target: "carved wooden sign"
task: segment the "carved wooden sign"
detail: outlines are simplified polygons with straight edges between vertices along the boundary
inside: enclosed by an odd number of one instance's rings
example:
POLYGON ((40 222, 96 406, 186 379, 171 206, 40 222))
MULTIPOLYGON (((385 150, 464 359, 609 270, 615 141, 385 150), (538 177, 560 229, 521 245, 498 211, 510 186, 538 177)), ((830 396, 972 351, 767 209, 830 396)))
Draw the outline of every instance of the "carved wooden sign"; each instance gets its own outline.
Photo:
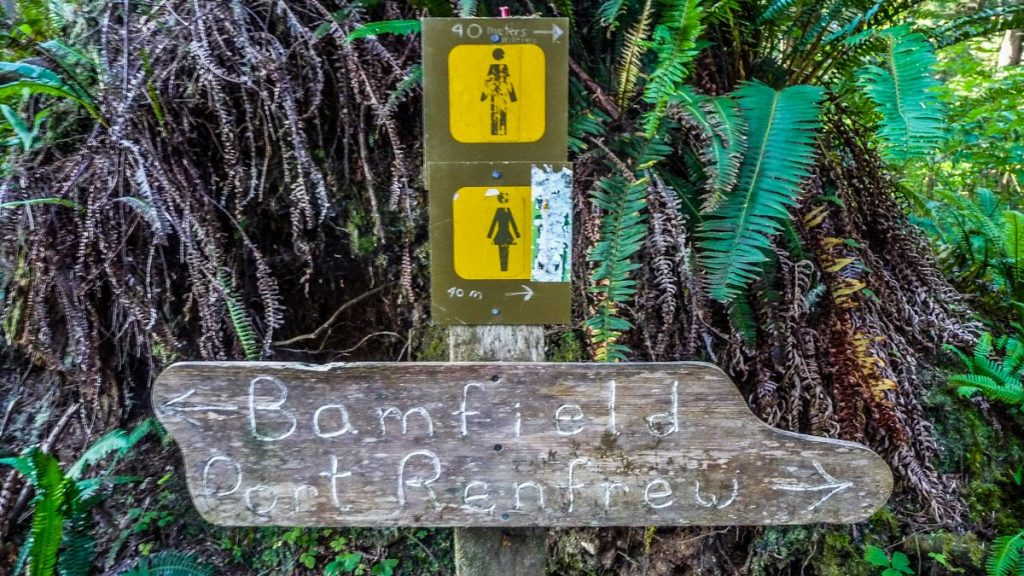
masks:
POLYGON ((193 502, 207 521, 223 525, 383 526, 388 525, 506 526, 701 525, 844 523, 864 520, 885 503, 892 488, 892 474, 879 456, 859 444, 791 433, 769 427, 754 416, 731 381, 718 367, 700 363, 606 364, 552 363, 367 363, 318 366, 281 363, 178 363, 160 375, 152 395, 159 419, 182 448, 193 502))

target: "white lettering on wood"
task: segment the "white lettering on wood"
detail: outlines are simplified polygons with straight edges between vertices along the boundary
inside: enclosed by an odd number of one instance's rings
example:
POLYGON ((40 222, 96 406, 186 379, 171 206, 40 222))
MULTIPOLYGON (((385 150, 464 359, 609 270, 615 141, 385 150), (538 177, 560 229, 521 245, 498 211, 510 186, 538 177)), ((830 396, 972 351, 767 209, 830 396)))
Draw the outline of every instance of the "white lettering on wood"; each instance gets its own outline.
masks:
POLYGON ((269 491, 269 487, 261 485, 257 485, 247 489, 244 493, 243 498, 245 507, 251 512, 259 516, 266 516, 275 508, 279 500, 278 496, 274 493, 273 499, 269 506, 261 509, 256 506, 253 501, 253 494, 260 492, 269 491))
POLYGON ((301 506, 302 494, 304 493, 308 494, 310 498, 316 498, 319 494, 319 490, 312 486, 304 484, 295 487, 293 491, 293 508, 292 515, 299 513, 301 506))
POLYGON ((610 508, 612 494, 613 490, 618 489, 623 493, 629 493, 629 486, 623 482, 617 481, 606 481, 603 483, 604 491, 604 510, 607 512, 610 508))
POLYGON ((467 403, 469 391, 472 388, 484 389, 483 385, 479 383, 471 383, 466 384, 463 388, 462 398, 459 410, 452 413, 454 415, 459 415, 461 419, 461 435, 465 437, 468 433, 467 422, 467 417, 473 415, 478 415, 479 411, 467 411, 467 403))
POLYGON ((209 458, 204 467, 202 477, 203 494, 205 498, 226 496, 232 494, 240 488, 242 481, 242 472, 240 464, 227 456, 221 455, 209 458), (225 462, 233 468, 235 473, 235 482, 230 490, 213 492, 211 494, 209 483, 211 469, 216 462, 225 462))
POLYGON ((576 422, 584 418, 584 414, 581 407, 577 404, 573 403, 568 403, 560 406, 555 413, 555 429, 558 434, 564 436, 574 435, 579 433, 584 429, 584 424, 576 422), (563 423, 568 423, 569 426, 576 426, 568 430, 563 428, 563 423))
POLYGON ((347 409, 344 404, 328 404, 320 406, 314 413, 313 420, 313 430, 315 435, 321 438, 329 438, 338 436, 346 433, 357 434, 357 431, 352 427, 347 409), (337 410, 341 419, 341 425, 337 430, 329 432, 323 432, 320 422, 322 413, 332 409, 337 410))
POLYGON ((297 424, 297 420, 294 414, 282 408, 288 396, 288 389, 279 379, 269 376, 259 376, 251 381, 249 389, 248 402, 248 412, 251 434, 260 441, 277 441, 285 439, 295 431, 297 424), (286 432, 276 435, 268 435, 260 432, 257 425, 256 415, 257 411, 280 412, 290 421, 290 426, 286 432), (256 403, 257 384, 262 381, 266 381, 275 385, 280 399, 264 403, 256 403))
POLYGON ((665 508, 672 505, 674 501, 671 497, 673 492, 670 484, 664 479, 657 478, 648 482, 645 487, 644 494, 644 502, 653 509, 658 509, 665 508), (652 500, 659 499, 663 499, 670 498, 667 501, 656 503, 652 500))
POLYGON ((678 381, 674 381, 672 385, 671 398, 671 411, 666 413, 660 413, 648 416, 646 418, 647 425, 653 435, 659 437, 664 437, 676 432, 679 428, 678 415, 678 381))
POLYGON ((607 430, 613 435, 617 436, 619 433, 616 427, 616 413, 615 409, 616 401, 616 384, 615 380, 609 380, 609 397, 607 406, 608 408, 608 425, 607 430))
POLYGON ((417 450, 406 455, 401 461, 398 468, 398 479, 397 494, 399 505, 404 508, 406 501, 406 487, 419 488, 425 488, 427 495, 437 510, 443 507, 438 503, 434 489, 429 485, 439 479, 441 475, 441 463, 439 457, 434 453, 428 450, 417 450), (415 476, 410 478, 405 478, 405 470, 409 460, 414 457, 422 457, 429 458, 434 471, 433 476, 427 478, 419 476, 415 476))
POLYGON ((521 423, 522 419, 520 410, 521 403, 516 402, 515 406, 516 410, 515 414, 514 429, 514 437, 518 438, 521 434, 521 423))
POLYGON ((351 471, 343 471, 339 472, 338 457, 332 454, 330 457, 330 469, 320 472, 319 475, 325 477, 329 483, 331 495, 331 500, 334 506, 342 511, 350 510, 350 506, 343 505, 338 490, 338 480, 342 478, 352 477, 351 471))
POLYGON ((434 429, 432 419, 428 411, 422 407, 415 407, 403 412, 399 409, 393 406, 385 408, 378 408, 377 411, 382 436, 387 434, 385 419, 390 415, 400 418, 401 426, 401 434, 406 435, 408 428, 408 417, 412 414, 418 414, 427 425, 428 436, 433 437, 434 433, 434 429))
POLYGON ((462 508, 471 512, 484 513, 491 513, 495 509, 495 505, 485 506, 484 503, 478 504, 475 502, 486 501, 490 496, 490 490, 487 482, 481 481, 471 481, 464 487, 463 504, 462 508), (478 494, 470 494, 474 488, 478 488, 483 492, 478 494))
POLYGON ((574 479, 575 469, 576 466, 581 464, 587 466, 590 464, 590 460, 586 458, 576 458, 570 462, 569 466, 567 483, 564 487, 566 491, 566 495, 568 507, 568 513, 572 513, 574 506, 574 496, 576 489, 584 487, 586 485, 582 483, 576 483, 574 479))
POLYGON ((536 499, 537 509, 541 511, 545 509, 544 490, 543 486, 533 481, 527 481, 523 482, 518 482, 515 484, 514 501, 514 510, 521 510, 521 490, 524 488, 531 488, 535 489, 537 497, 536 499))

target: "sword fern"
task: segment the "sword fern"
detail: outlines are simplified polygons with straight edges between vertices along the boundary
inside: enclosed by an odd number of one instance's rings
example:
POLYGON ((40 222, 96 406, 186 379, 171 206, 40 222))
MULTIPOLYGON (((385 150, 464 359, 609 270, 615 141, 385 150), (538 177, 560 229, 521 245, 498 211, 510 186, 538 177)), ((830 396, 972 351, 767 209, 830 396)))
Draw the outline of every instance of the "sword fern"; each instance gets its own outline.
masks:
POLYGON ((909 32, 907 27, 901 26, 879 33, 886 41, 886 51, 882 56, 882 65, 869 65, 859 70, 859 84, 875 104, 882 118, 876 134, 882 144, 881 153, 888 162, 902 163, 914 158, 926 157, 940 145, 945 135, 945 124, 941 103, 933 90, 939 83, 930 75, 936 59, 933 48, 921 34, 909 32))
POLYGON ((761 83, 749 83, 742 86, 735 94, 747 126, 747 149, 740 167, 738 184, 706 218, 700 227, 698 236, 702 263, 707 275, 707 284, 712 298, 724 302, 732 301, 751 282, 759 276, 773 237, 780 231, 799 195, 802 181, 809 175, 815 159, 814 141, 819 127, 819 112, 822 88, 800 85, 777 91, 761 83))

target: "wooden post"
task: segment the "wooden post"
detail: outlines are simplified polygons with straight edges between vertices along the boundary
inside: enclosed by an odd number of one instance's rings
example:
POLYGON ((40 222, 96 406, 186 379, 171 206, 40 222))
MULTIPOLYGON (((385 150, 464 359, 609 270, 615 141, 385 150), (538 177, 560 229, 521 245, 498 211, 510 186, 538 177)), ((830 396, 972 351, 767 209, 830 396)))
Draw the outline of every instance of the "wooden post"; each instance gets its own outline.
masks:
MULTIPOLYGON (((546 573, 547 550, 547 530, 542 528, 455 528, 455 551, 456 576, 542 576, 546 573)), ((491 325, 487 326, 452 326, 449 332, 450 360, 454 362, 463 361, 544 361, 544 327, 540 326, 491 325)))

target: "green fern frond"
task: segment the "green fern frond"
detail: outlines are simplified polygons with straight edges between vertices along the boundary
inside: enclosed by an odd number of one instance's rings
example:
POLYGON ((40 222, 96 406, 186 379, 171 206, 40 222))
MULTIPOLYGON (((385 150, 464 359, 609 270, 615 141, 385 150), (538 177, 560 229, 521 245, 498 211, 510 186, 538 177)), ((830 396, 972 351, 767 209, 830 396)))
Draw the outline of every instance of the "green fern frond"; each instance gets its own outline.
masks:
POLYGON ((55 72, 47 68, 22 62, 0 62, 0 72, 16 75, 18 79, 0 86, 0 99, 10 97, 21 97, 24 91, 34 94, 44 94, 74 101, 84 108, 91 116, 106 127, 106 122, 96 107, 93 98, 81 88, 73 83, 68 83, 55 72))
POLYGON ((1024 403, 1024 390, 1019 382, 1011 383, 1007 385, 1001 385, 991 378, 980 374, 960 374, 949 377, 949 382, 960 385, 961 394, 978 391, 990 399, 1012 405, 1019 405, 1024 403))
POLYGON ((993 347, 993 338, 991 334, 985 331, 979 338, 975 346, 971 365, 973 370, 973 363, 987 358, 992 353, 993 347))
POLYGON ((598 10, 597 15, 597 19, 601 26, 606 28, 609 35, 616 30, 620 23, 619 18, 625 7, 625 0, 604 0, 598 10))
POLYGON ((64 536, 58 566, 59 576, 88 576, 92 571, 92 566, 95 555, 95 540, 90 534, 83 515, 81 519, 71 522, 71 527, 64 536))
POLYGON ((245 309, 226 280, 222 273, 218 280, 222 290, 231 325, 242 348, 245 359, 253 361, 258 360, 261 356, 260 344, 254 327, 245 309))
POLYGON ((32 455, 38 473, 38 483, 33 503, 34 510, 30 532, 30 539, 25 545, 32 546, 28 555, 28 573, 34 576, 48 576, 53 574, 56 566, 57 556, 61 543, 65 518, 65 503, 71 480, 66 477, 57 459, 53 456, 39 451, 32 455))
POLYGON ((408 69, 404 77, 398 83, 389 95, 384 107, 389 110, 395 110, 398 106, 406 101, 415 91, 419 89, 422 83, 422 66, 419 64, 415 64, 408 69))
POLYGON ((989 35, 1000 31, 1019 28, 1024 28, 1024 4, 1018 3, 1009 3, 1005 5, 977 11, 934 28, 928 32, 935 47, 939 49, 971 39, 989 35))
POLYGON ((30 448, 27 452, 20 456, 0 458, 0 465, 10 466, 16 470, 34 487, 38 485, 39 481, 39 474, 31 454, 39 448, 30 448))
POLYGON ((1018 285, 1024 284, 1024 214, 1018 211, 1008 210, 1003 212, 1004 228, 1003 232, 1004 250, 1007 261, 1007 266, 1014 283, 1018 285))
POLYGON ((633 92, 641 72, 642 59, 648 48, 647 38, 649 34, 652 17, 652 0, 646 0, 637 20, 625 34, 616 69, 616 83, 617 103, 620 109, 624 110, 633 92))
POLYGON ((986 571, 988 576, 1016 576, 1024 567, 1024 530, 1012 536, 1004 536, 997 538, 992 542, 990 555, 986 563, 986 571))
POLYGON ((631 278, 632 272, 641 266, 632 259, 643 245, 646 235, 646 196, 648 189, 646 178, 630 183, 621 176, 613 176, 600 181, 590 197, 602 212, 599 238, 588 257, 595 267, 592 272, 590 292, 596 295, 595 313, 585 322, 593 345, 595 361, 623 361, 630 350, 617 342, 622 333, 632 327, 631 323, 618 315, 619 306, 632 301, 636 291, 636 281, 631 278))
POLYGON ((590 98, 581 84, 575 77, 570 77, 570 98, 568 136, 568 145, 571 152, 580 153, 586 150, 588 146, 585 140, 588 137, 597 137, 602 135, 606 132, 605 124, 609 119, 608 115, 595 107, 591 106, 590 98))
POLYGON ((92 444, 88 448, 68 470, 68 477, 75 480, 80 479, 86 468, 100 461, 116 451, 121 457, 134 447, 142 438, 153 430, 154 424, 153 418, 147 418, 140 422, 129 434, 121 429, 116 429, 106 434, 92 444))
POLYGON ((458 0, 458 14, 460 18, 469 18, 477 16, 477 0, 458 0))
POLYGON ((643 122, 645 132, 650 139, 657 132, 665 116, 666 109, 673 96, 679 92, 689 72, 689 65, 697 55, 697 41, 703 30, 700 0, 669 0, 665 5, 662 18, 655 28, 651 45, 652 51, 657 55, 657 61, 644 89, 643 100, 655 106, 645 114, 643 122))
POLYGON ((360 26, 351 31, 345 39, 346 43, 362 38, 375 37, 383 34, 406 35, 418 34, 421 30, 421 24, 420 20, 387 20, 367 23, 360 26))
POLYGON ((769 4, 760 14, 755 22, 755 26, 760 26, 774 20, 794 4, 796 0, 776 0, 769 4))
POLYGON ((730 304, 728 310, 730 322, 734 332, 740 336, 744 344, 751 346, 756 345, 757 339, 757 323, 751 303, 745 292, 741 293, 730 304))
POLYGON ((907 27, 901 26, 878 33, 887 40, 887 52, 883 58, 883 66, 869 65, 858 71, 858 82, 874 103, 881 115, 881 122, 876 134, 882 145, 881 153, 888 162, 900 163, 930 155, 945 139, 945 122, 941 103, 933 89, 939 84, 932 75, 935 58, 934 49, 921 34, 909 32, 907 27))
POLYGON ((699 230, 700 259, 707 277, 707 284, 712 298, 724 302, 730 302, 751 282, 759 276, 773 237, 782 229, 782 222, 790 217, 788 210, 798 199, 802 182, 810 173, 815 153, 813 144, 819 127, 819 114, 822 88, 803 85, 791 86, 780 92, 760 83, 747 83, 735 93, 747 125, 747 147, 740 169, 739 181, 735 189, 725 197, 720 206, 707 215, 699 230))
POLYGON ((137 564, 129 570, 121 574, 121 576, 213 576, 213 567, 201 563, 191 554, 169 551, 163 551, 144 558, 140 558, 137 564))
POLYGON ((683 86, 672 98, 670 105, 679 109, 683 117, 703 133, 705 144, 697 150, 705 175, 705 192, 700 212, 713 212, 720 204, 725 194, 735 186, 746 143, 746 127, 734 99, 724 96, 710 98, 693 93, 689 86, 683 86))
POLYGON ((0 203, 0 211, 7 209, 20 208, 20 207, 40 205, 56 205, 80 211, 85 211, 82 206, 72 201, 60 198, 37 198, 32 199, 0 203))

